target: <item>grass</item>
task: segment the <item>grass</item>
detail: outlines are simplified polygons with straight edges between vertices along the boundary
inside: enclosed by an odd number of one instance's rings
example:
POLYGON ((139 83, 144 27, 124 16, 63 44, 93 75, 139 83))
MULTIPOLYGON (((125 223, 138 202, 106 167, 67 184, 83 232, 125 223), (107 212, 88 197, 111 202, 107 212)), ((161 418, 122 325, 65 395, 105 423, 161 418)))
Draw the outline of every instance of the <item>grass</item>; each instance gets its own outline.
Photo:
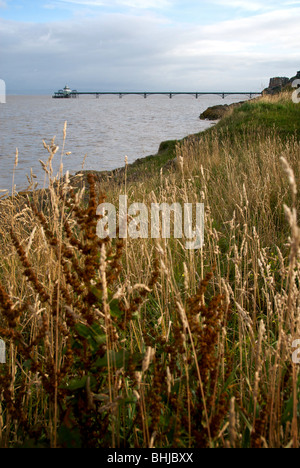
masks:
POLYGON ((115 172, 54 179, 50 165, 57 147, 45 145, 48 156, 46 168, 50 189, 42 195, 37 191, 1 200, 0 335, 6 342, 8 364, 0 366, 0 439, 2 447, 216 448, 299 447, 299 367, 292 362, 293 342, 299 337, 299 228, 297 223, 300 149, 299 134, 299 109, 286 94, 246 103, 234 109, 213 128, 176 142, 165 142, 157 155, 146 158, 115 172), (181 239, 153 239, 101 240, 96 237, 97 205, 104 200, 117 205, 119 193, 128 195, 129 201, 146 203, 203 202, 205 206, 205 244, 202 250, 187 251, 181 239))
POLYGON ((266 96, 252 101, 248 101, 244 103, 236 109, 222 121, 220 128, 230 128, 233 135, 243 134, 245 129, 250 127, 255 131, 269 131, 276 128, 276 134, 283 138, 288 138, 295 135, 299 138, 300 126, 300 110, 298 104, 293 103, 290 93, 283 93, 279 96, 266 96))

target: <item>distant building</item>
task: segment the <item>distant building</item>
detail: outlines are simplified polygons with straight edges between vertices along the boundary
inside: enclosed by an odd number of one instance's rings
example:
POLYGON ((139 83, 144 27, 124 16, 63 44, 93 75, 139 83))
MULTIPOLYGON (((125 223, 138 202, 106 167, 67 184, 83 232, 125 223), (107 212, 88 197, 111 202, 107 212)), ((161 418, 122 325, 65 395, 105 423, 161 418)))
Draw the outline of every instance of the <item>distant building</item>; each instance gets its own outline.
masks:
POLYGON ((64 88, 54 93, 53 98, 67 98, 76 97, 77 90, 71 90, 67 84, 64 88))
POLYGON ((269 84, 268 88, 264 89, 263 94, 264 95, 273 95, 278 93, 282 91, 282 89, 289 85, 296 79, 300 79, 300 71, 298 71, 296 76, 290 79, 286 77, 275 77, 271 78, 269 84))
POLYGON ((281 88, 285 86, 289 83, 289 78, 285 77, 275 77, 270 79, 269 88, 272 88, 270 89, 281 87, 281 88))

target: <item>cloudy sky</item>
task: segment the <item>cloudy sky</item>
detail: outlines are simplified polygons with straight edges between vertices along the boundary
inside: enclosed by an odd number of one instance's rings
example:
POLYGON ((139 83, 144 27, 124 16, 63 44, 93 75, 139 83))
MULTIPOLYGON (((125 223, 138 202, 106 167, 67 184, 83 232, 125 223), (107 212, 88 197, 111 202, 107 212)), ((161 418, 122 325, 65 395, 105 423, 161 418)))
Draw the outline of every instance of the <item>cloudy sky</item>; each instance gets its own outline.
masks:
POLYGON ((89 0, 0 0, 0 79, 5 79, 8 93, 17 94, 48 94, 68 84, 71 88, 84 91, 256 91, 266 86, 271 76, 293 76, 300 68, 300 1, 292 0, 275 1, 259 0, 89 0))

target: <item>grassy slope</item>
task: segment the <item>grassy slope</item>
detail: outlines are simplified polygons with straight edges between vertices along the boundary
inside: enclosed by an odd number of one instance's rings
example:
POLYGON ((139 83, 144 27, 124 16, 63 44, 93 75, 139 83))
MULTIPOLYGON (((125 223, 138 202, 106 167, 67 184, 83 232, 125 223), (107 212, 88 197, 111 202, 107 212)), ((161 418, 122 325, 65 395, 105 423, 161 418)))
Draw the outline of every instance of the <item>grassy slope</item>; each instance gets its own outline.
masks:
POLYGON ((275 128, 279 136, 284 138, 295 135, 300 139, 300 106, 292 102, 292 100, 281 100, 275 101, 262 99, 251 102, 246 102, 236 109, 228 116, 221 121, 218 126, 220 129, 225 127, 230 128, 231 133, 241 132, 247 127, 258 130, 264 129, 267 130, 271 130, 275 128))
POLYGON ((160 170, 169 161, 175 158, 175 149, 177 144, 191 138, 197 139, 201 134, 207 136, 214 135, 219 132, 221 139, 225 132, 233 136, 237 136, 244 133, 248 129, 255 131, 269 131, 275 129, 277 134, 283 138, 294 136, 300 140, 300 107, 285 96, 282 99, 278 98, 261 98, 246 102, 231 111, 213 127, 199 134, 191 135, 179 141, 172 140, 163 142, 161 145, 158 153, 139 160, 129 166, 129 174, 133 175, 138 177, 138 172, 141 176, 146 169, 148 175, 160 170))

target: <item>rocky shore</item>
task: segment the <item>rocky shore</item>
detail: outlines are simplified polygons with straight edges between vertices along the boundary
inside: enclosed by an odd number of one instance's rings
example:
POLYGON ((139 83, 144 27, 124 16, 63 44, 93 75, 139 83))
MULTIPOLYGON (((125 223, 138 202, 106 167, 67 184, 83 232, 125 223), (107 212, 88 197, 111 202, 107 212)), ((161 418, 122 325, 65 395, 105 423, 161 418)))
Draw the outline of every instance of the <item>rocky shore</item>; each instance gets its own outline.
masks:
POLYGON ((219 120, 225 116, 230 110, 241 105, 245 101, 241 101, 241 102, 228 105, 227 104, 223 105, 218 105, 207 108, 204 112, 200 114, 200 119, 203 120, 210 120, 212 121, 219 120))
MULTIPOLYGON (((269 86, 263 90, 262 95, 275 95, 287 89, 291 89, 292 85, 295 80, 300 80, 300 71, 298 71, 296 75, 292 78, 284 77, 276 77, 270 78, 269 86)), ((234 103, 230 105, 218 105, 207 108, 200 116, 200 120, 210 120, 212 121, 219 120, 225 116, 232 108, 240 106, 244 101, 238 103, 234 103)), ((258 97, 254 99, 259 99, 258 97)))

